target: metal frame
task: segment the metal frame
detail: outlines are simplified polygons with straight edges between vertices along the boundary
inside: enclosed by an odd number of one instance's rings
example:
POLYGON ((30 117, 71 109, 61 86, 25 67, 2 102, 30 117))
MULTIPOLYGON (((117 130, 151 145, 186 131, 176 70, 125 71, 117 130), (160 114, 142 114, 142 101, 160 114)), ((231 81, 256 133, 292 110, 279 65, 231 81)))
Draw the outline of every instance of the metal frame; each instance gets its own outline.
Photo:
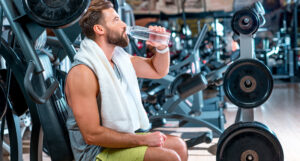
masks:
POLYGON ((291 46, 293 53, 291 54, 294 59, 293 60, 293 68, 295 72, 299 72, 298 60, 296 59, 298 54, 298 52, 300 49, 298 46, 298 38, 300 35, 298 32, 298 16, 299 12, 298 7, 300 1, 299 0, 295 0, 294 2, 293 11, 293 17, 292 21, 293 25, 292 33, 291 34, 293 35, 291 46))
MULTIPOLYGON (((255 48, 254 38, 253 38, 256 31, 252 33, 250 33, 247 35, 239 33, 240 47, 240 58, 238 59, 256 59, 255 48)), ((239 122, 241 121, 246 122, 250 122, 254 121, 254 110, 253 108, 249 109, 246 109, 242 107, 238 107, 238 111, 236 115, 235 122, 239 122)), ((256 25, 262 26, 264 23, 265 22, 263 17, 262 18, 262 22, 256 25)), ((261 13, 257 13, 258 15, 259 16, 263 16, 259 14, 261 13)), ((256 2, 255 4, 257 4, 256 2)), ((260 12, 262 12, 261 10, 260 12)))

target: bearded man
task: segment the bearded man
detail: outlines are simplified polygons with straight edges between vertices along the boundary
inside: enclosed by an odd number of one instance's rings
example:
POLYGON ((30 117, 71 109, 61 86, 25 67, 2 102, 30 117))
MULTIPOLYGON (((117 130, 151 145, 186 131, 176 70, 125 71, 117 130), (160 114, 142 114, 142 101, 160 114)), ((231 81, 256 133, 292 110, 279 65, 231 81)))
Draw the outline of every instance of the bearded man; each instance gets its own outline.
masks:
MULTIPOLYGON (((122 49, 130 43, 126 33, 126 25, 115 11, 111 2, 106 0, 93 0, 90 5, 87 11, 80 20, 80 25, 85 36, 82 42, 79 50, 74 59, 74 63, 66 78, 65 91, 67 101, 70 108, 68 113, 67 126, 73 153, 76 161, 89 161, 93 160, 102 161, 187 161, 187 148, 185 142, 178 137, 164 134, 160 132, 146 133, 137 133, 136 130, 149 128, 150 124, 142 104, 140 94, 137 77, 152 79, 158 79, 163 77, 168 73, 170 58, 168 46, 163 44, 147 41, 147 45, 154 47, 156 52, 152 58, 145 58, 137 56, 131 56, 122 49)), ((151 26, 149 29, 159 33, 165 33, 166 31, 163 27, 151 26)))

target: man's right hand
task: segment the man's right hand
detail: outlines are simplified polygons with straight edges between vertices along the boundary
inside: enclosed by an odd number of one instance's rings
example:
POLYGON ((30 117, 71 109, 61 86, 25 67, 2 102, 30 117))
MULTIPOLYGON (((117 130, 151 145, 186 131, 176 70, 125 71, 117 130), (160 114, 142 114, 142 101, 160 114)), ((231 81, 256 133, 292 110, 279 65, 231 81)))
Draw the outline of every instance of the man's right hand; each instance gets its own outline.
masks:
POLYGON ((166 139, 166 135, 162 134, 164 133, 158 132, 153 132, 155 133, 150 133, 145 135, 146 139, 145 140, 145 144, 150 147, 161 147, 163 146, 166 139))

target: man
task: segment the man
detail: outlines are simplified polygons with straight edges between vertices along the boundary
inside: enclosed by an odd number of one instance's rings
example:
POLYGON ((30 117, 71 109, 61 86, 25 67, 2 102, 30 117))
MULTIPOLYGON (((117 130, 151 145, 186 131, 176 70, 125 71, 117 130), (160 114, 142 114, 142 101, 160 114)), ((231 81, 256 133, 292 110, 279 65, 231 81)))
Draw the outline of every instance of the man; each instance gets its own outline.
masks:
MULTIPOLYGON (((152 42, 147 42, 147 44, 156 48, 156 54, 151 58, 144 58, 135 56, 131 56, 124 51, 121 47, 126 47, 129 41, 125 31, 127 25, 120 18, 113 8, 113 5, 108 0, 93 0, 89 8, 80 21, 80 25, 87 38, 82 41, 80 50, 75 57, 75 63, 69 73, 66 80, 65 90, 67 102, 70 107, 67 125, 71 144, 75 160, 85 161, 90 160, 115 161, 187 161, 187 150, 185 142, 181 139, 177 137, 169 135, 165 135, 159 132, 139 134, 134 132, 140 128, 146 128, 149 124, 148 118, 145 118, 145 111, 141 107, 141 101, 140 94, 138 90, 137 77, 157 79, 164 77, 168 73, 170 57, 167 45, 160 44, 152 42)), ((153 31, 162 33, 166 32, 163 27, 149 27, 153 31)))

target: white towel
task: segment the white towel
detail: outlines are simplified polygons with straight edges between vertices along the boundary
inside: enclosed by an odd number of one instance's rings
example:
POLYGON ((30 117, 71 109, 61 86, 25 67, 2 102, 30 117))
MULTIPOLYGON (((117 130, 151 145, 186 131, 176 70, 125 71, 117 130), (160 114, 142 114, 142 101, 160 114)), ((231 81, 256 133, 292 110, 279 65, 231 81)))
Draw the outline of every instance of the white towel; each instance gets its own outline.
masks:
POLYGON ((80 49, 73 59, 78 60, 89 66, 93 70, 97 77, 100 88, 101 96, 101 115, 102 125, 120 132, 134 133, 135 130, 140 129, 146 129, 150 127, 150 123, 145 110, 142 104, 141 97, 136 74, 128 54, 120 47, 115 47, 112 59, 119 68, 124 80, 130 90, 129 91, 132 97, 126 95, 126 93, 122 90, 120 82, 117 77, 113 69, 103 51, 93 40, 86 38, 81 42, 80 49), (128 105, 127 99, 134 99, 135 107, 128 105), (133 120, 137 117, 132 116, 134 112, 131 111, 136 110, 139 116, 139 120, 133 120))

